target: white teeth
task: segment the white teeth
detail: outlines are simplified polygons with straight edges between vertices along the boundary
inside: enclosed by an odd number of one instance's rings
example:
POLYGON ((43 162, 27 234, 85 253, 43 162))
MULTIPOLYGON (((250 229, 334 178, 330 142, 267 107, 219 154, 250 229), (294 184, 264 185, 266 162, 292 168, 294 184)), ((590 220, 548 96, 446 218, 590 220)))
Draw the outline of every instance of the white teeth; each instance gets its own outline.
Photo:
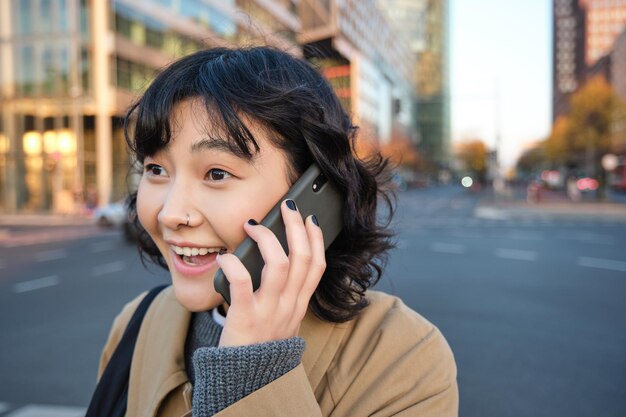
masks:
POLYGON ((205 255, 208 253, 213 253, 222 251, 226 253, 226 248, 214 248, 180 247, 171 244, 171 246, 174 252, 178 255, 190 256, 205 255))

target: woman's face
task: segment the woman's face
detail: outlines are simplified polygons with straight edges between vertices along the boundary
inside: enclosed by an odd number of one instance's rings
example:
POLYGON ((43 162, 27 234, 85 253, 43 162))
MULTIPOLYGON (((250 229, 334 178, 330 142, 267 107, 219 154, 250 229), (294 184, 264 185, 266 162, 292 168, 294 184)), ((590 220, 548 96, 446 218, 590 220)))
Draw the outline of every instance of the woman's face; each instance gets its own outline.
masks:
POLYGON ((218 268, 215 260, 216 252, 222 249, 232 253, 247 236, 242 226, 250 219, 261 220, 289 189, 288 164, 285 155, 270 143, 264 131, 249 123, 248 127, 261 149, 249 162, 232 153, 220 141, 206 137, 206 111, 204 106, 195 101, 184 101, 175 106, 172 139, 168 146, 144 161, 144 171, 139 185, 137 199, 137 212, 140 221, 161 252, 170 270, 174 289, 178 301, 190 311, 203 311, 211 309, 223 303, 223 298, 214 290, 213 277, 218 268), (189 214, 189 226, 185 225, 189 214))

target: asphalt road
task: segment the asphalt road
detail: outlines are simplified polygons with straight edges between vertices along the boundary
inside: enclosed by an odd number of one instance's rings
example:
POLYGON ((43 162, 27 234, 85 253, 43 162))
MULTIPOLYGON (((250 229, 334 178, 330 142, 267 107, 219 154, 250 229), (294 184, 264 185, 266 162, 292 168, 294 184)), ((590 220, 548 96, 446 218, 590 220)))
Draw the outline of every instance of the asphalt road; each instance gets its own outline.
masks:
MULTIPOLYGON (((626 416, 626 249, 626 223, 602 218, 579 220, 539 217, 503 220, 474 218, 478 197, 457 188, 431 188, 401 193, 393 227, 398 231, 398 247, 393 253, 379 289, 398 294, 412 307, 440 328, 449 341, 457 359, 461 417, 503 416, 626 416)), ((140 264, 134 247, 123 244, 119 231, 100 232, 89 237, 59 239, 57 230, 52 242, 46 242, 45 231, 38 238, 22 240, 18 247, 0 246, 0 416, 80 416, 93 391, 99 354, 114 316, 126 302, 141 291, 166 281, 166 276, 155 268, 147 272, 140 264)))

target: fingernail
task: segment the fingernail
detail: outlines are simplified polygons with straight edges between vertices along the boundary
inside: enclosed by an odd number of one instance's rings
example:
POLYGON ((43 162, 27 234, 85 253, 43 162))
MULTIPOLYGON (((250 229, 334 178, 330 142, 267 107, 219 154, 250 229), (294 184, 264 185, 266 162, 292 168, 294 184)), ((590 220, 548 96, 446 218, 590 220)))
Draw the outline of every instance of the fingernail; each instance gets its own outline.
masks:
POLYGON ((317 226, 319 226, 318 220, 316 216, 317 215, 312 215, 311 218, 313 223, 317 226))
POLYGON ((290 199, 287 199, 286 202, 286 206, 287 204, 288 208, 294 211, 297 211, 297 208, 294 200, 290 199))
POLYGON ((256 220, 253 219, 249 219, 248 222, 248 224, 255 226, 259 224, 256 220))

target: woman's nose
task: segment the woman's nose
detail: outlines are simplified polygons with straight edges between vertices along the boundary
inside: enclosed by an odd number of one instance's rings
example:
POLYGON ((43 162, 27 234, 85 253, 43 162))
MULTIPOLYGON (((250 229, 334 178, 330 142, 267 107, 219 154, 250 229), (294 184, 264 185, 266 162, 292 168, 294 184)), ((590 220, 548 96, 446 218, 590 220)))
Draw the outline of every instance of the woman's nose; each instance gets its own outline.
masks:
POLYGON ((181 189, 171 189, 166 198, 158 215, 158 222, 168 228, 175 230, 179 229, 182 226, 188 225, 188 222, 191 211, 190 194, 181 189))

